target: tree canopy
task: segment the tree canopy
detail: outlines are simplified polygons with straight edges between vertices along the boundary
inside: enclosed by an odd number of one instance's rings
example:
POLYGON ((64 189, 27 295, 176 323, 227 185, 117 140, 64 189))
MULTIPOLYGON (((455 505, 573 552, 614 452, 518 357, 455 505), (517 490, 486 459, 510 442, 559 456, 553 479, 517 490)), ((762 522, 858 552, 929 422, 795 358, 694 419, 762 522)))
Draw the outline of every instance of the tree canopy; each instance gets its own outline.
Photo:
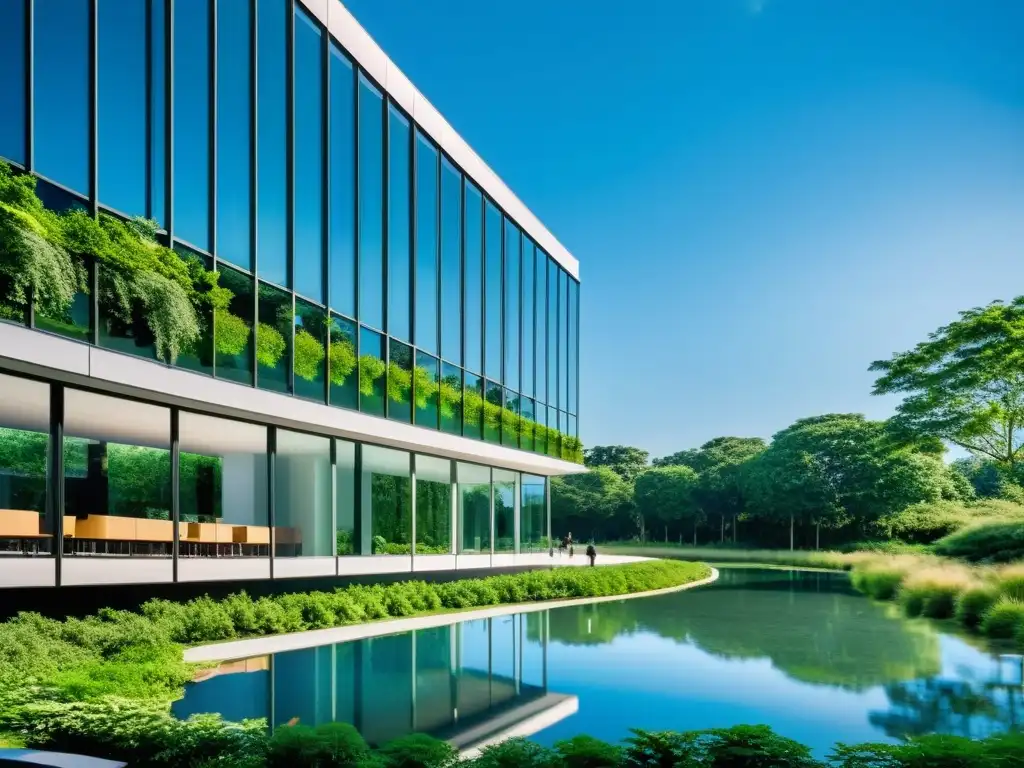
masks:
POLYGON ((881 374, 874 384, 873 394, 902 394, 906 396, 897 408, 893 426, 915 434, 941 438, 977 454, 1011 466, 1019 460, 1024 440, 1024 295, 1007 304, 1000 301, 961 312, 958 320, 941 327, 912 349, 872 363, 870 370, 881 374))
POLYGON ((683 466, 669 466, 652 468, 640 474, 636 481, 635 498, 641 531, 649 525, 659 524, 664 527, 667 537, 669 528, 679 531, 681 527, 692 528, 704 518, 697 499, 699 476, 693 469, 683 466))
POLYGON ((584 462, 587 467, 608 467, 621 477, 624 481, 630 482, 634 481, 638 475, 646 469, 648 465, 649 453, 639 448, 628 446, 596 446, 584 451, 584 462))

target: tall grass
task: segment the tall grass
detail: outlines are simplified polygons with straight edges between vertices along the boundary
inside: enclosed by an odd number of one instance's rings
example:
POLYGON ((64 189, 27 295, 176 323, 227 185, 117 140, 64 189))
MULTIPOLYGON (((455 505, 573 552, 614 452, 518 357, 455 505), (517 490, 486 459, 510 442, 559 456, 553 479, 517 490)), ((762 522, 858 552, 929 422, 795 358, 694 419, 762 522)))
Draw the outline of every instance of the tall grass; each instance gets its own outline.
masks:
POLYGON ((1013 640, 1024 650, 1024 564, 997 567, 969 565, 932 556, 897 555, 866 557, 854 563, 850 581, 856 589, 875 599, 897 601, 907 616, 921 616, 939 619, 953 618, 966 628, 994 639, 1013 640))
POLYGON ((664 544, 641 545, 637 544, 609 544, 601 547, 602 552, 626 555, 637 555, 660 558, 705 561, 716 563, 741 563, 820 568, 835 570, 849 570, 853 564, 863 557, 863 553, 843 553, 832 551, 778 550, 764 549, 745 549, 730 547, 709 546, 693 547, 664 544))

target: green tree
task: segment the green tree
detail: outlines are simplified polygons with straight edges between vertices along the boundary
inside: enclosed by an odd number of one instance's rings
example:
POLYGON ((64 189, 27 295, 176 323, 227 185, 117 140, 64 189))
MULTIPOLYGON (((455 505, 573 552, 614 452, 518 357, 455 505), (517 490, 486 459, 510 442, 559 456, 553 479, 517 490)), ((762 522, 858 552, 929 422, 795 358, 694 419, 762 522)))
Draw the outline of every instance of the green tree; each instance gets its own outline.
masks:
POLYGON ((696 544, 696 526, 705 518, 697 499, 699 477, 693 469, 683 466, 667 466, 648 469, 637 477, 634 496, 642 538, 645 533, 648 524, 661 524, 664 528, 667 541, 669 528, 677 524, 681 527, 692 527, 694 540, 696 544))
POLYGON ((865 532, 869 524, 886 514, 914 503, 954 497, 956 491, 948 470, 937 455, 919 452, 917 444, 905 445, 895 439, 886 422, 871 421, 859 414, 829 414, 800 420, 775 435, 769 448, 749 462, 741 483, 747 498, 749 511, 757 517, 789 525, 790 549, 794 547, 796 525, 814 524, 818 542, 821 527, 838 527, 852 520, 865 532))
POLYGON ((628 482, 634 481, 638 475, 648 467, 649 452, 638 448, 627 446, 596 446, 585 451, 584 456, 584 462, 587 467, 607 467, 611 469, 623 479, 628 482))
POLYGON ((937 437, 1011 467, 1018 461, 1024 440, 1024 375, 1024 302, 1023 295, 1006 304, 1000 301, 961 312, 959 319, 937 330, 911 350, 895 354, 891 359, 875 361, 869 369, 881 374, 875 383, 873 394, 903 394, 904 398, 893 421, 901 429, 923 436, 937 437))
POLYGON ((582 474, 551 478, 552 507, 552 527, 556 536, 572 531, 597 539, 626 537, 631 534, 635 519, 631 485, 624 480, 610 468, 602 466, 582 474))

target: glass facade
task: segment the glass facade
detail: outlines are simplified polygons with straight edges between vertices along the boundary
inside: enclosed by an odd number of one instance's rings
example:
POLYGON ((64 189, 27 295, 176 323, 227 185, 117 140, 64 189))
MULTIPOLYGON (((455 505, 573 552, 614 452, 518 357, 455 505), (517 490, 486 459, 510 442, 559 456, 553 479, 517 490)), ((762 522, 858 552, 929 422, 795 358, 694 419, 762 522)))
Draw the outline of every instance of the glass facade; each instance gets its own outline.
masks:
POLYGON ((0 555, 50 557, 63 530, 59 551, 65 555, 188 560, 215 558, 227 561, 265 559, 312 563, 308 558, 358 556, 536 554, 547 551, 546 479, 507 470, 212 415, 96 393, 0 373, 0 555), (55 435, 63 435, 62 451, 53 452, 55 435))
MULTIPOLYGON (((39 311, 37 327, 227 380, 512 447, 581 461, 578 422, 579 284, 360 67, 301 2, 224 0, 49 0, 0 4, 0 79, 6 91, 4 120, 0 121, 0 159, 39 176, 41 198, 126 217, 143 216, 156 221, 158 243, 218 274, 218 301, 190 300, 202 338, 174 355, 162 350, 144 315, 127 322, 102 289, 99 311, 91 313, 86 293, 58 324, 39 311)), ((196 296, 204 294, 207 284, 197 279, 196 296)), ((17 307, 3 318, 21 321, 17 307)))

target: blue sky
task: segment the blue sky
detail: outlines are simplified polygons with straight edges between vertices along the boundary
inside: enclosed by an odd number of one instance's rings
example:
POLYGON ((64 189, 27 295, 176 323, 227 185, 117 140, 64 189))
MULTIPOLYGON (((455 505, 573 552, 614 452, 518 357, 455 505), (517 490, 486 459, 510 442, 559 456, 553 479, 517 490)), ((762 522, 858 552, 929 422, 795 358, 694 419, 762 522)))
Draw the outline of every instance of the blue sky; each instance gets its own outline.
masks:
POLYGON ((871 397, 870 361, 909 347, 965 308, 1024 293, 1024 57, 1020 48, 1024 1, 990 0, 523 0, 513 4, 458 0, 347 0, 349 9, 455 128, 581 261, 581 436, 586 444, 633 444, 660 456, 721 435, 770 435, 800 417, 826 412, 862 412, 879 419, 891 413, 895 400, 871 397))

